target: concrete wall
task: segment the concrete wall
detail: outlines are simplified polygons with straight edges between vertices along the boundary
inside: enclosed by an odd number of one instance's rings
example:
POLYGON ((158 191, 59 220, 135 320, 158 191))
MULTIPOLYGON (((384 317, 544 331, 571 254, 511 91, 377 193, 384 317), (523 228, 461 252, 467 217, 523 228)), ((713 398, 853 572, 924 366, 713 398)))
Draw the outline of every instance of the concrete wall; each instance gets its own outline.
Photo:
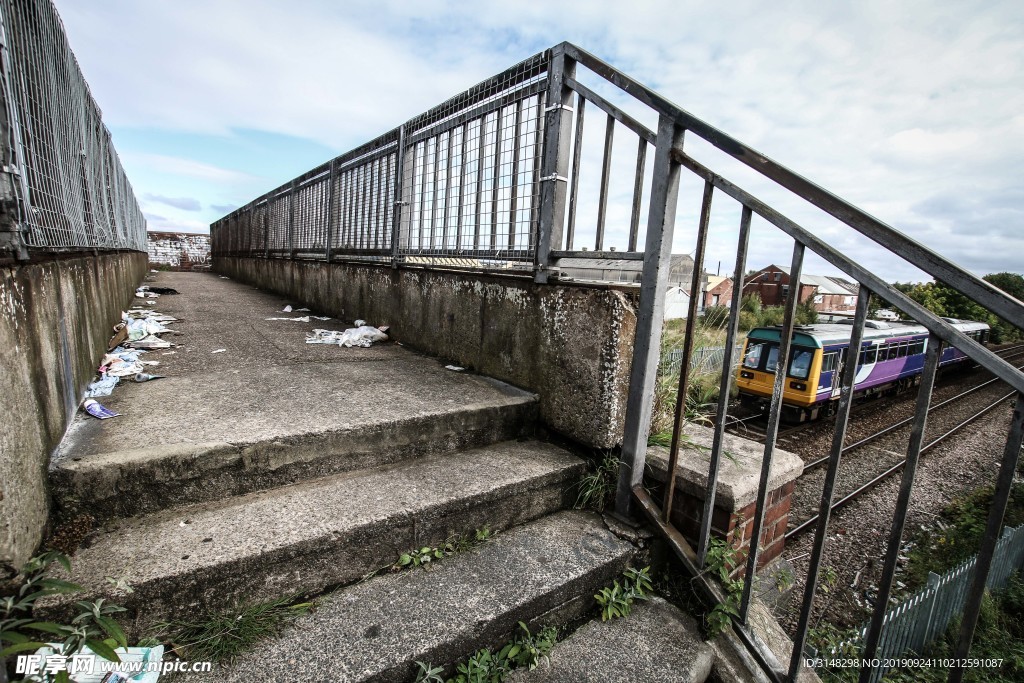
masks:
POLYGON ((538 285, 527 279, 368 265, 243 258, 214 257, 214 270, 233 278, 290 297, 317 310, 350 320, 361 318, 374 325, 390 324, 392 337, 408 346, 540 394, 540 418, 551 428, 582 443, 600 448, 612 447, 621 441, 635 322, 635 304, 630 295, 618 290, 574 285, 538 285))
POLYGON ((94 377, 96 366, 124 307, 132 300, 134 291, 146 273, 146 254, 139 252, 118 252, 99 255, 46 257, 26 263, 0 263, 0 395, 0 412, 4 423, 0 433, 0 578, 29 558, 42 540, 48 520, 47 464, 53 449, 57 446, 78 407, 86 385, 94 377))
POLYGON ((210 234, 182 233, 150 231, 147 234, 147 250, 151 267, 155 268, 159 267, 177 271, 208 270, 210 266, 210 234))

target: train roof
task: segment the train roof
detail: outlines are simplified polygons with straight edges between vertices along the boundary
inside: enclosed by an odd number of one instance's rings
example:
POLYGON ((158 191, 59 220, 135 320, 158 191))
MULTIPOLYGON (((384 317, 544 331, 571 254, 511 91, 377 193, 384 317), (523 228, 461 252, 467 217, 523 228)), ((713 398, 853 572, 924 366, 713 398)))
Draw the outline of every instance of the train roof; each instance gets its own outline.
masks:
MULTIPOLYGON (((801 346, 821 348, 827 345, 849 342, 853 328, 851 319, 850 323, 829 323, 797 326, 794 332, 794 343, 801 346)), ((911 322, 890 322, 870 320, 866 323, 863 337, 864 341, 923 335, 929 333, 925 327, 911 322)), ((766 328, 754 328, 748 334, 748 338, 770 341, 778 341, 781 334, 781 326, 766 328)), ((955 328, 962 332, 969 332, 989 329, 989 325, 984 323, 945 318, 955 328)))

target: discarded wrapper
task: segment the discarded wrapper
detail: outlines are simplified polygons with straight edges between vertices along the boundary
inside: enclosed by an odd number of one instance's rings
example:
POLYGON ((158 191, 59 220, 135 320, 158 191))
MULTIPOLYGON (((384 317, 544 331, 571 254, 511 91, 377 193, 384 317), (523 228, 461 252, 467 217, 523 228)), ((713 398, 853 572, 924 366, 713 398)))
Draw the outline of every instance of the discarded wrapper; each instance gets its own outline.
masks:
POLYGON ((82 405, 89 414, 98 419, 108 419, 114 417, 121 415, 120 414, 107 408, 96 401, 92 399, 86 399, 82 405))
POLYGON ((354 321, 355 328, 356 327, 362 327, 366 325, 366 321, 364 320, 358 319, 354 321))
POLYGON ((461 372, 465 370, 465 368, 463 367, 452 365, 446 365, 445 368, 449 370, 457 372, 461 372))
POLYGON ((282 310, 281 312, 292 312, 292 310, 293 310, 291 305, 286 305, 282 310))
POLYGON ((212 353, 219 353, 226 352, 226 349, 222 348, 221 349, 217 349, 210 352, 212 353))
POLYGON ((119 383, 119 377, 107 374, 103 374, 99 380, 88 385, 85 395, 86 398, 93 398, 111 395, 113 388, 119 383))
POLYGON ((368 326, 359 326, 361 327, 348 329, 343 332, 320 329, 314 329, 312 335, 306 338, 306 344, 334 344, 347 347, 357 346, 362 347, 370 347, 373 343, 387 340, 388 336, 380 329, 368 326))
POLYGON ((134 381, 138 383, 145 382, 158 379, 165 378, 166 376, 147 373, 137 373, 134 377, 134 381))

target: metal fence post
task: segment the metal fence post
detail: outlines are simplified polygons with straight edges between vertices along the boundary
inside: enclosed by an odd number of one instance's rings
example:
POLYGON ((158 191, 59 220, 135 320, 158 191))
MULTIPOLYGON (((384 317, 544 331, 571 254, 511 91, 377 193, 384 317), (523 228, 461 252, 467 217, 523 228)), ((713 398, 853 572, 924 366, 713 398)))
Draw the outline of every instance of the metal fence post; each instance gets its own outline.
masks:
POLYGON ((406 127, 404 123, 399 129, 398 143, 396 153, 394 190, 393 201, 393 214, 391 242, 391 267, 397 269, 399 264, 399 249, 402 217, 405 204, 403 200, 404 189, 403 184, 406 135, 406 127))
POLYGON ((535 283, 546 283, 550 275, 550 251, 561 247, 566 203, 566 191, 570 146, 570 131, 573 113, 572 104, 573 91, 565 85, 565 77, 575 77, 576 61, 566 56, 563 44, 551 49, 548 73, 548 85, 545 101, 544 147, 540 173, 541 177, 540 210, 537 243, 535 255, 535 283))
POLYGON ((327 201, 328 203, 326 215, 325 256, 325 261, 330 263, 332 259, 332 227, 334 211, 335 186, 336 159, 332 159, 329 168, 327 201))
POLYGON ((672 157, 672 150, 682 146, 684 130, 670 117, 662 115, 659 120, 645 249, 646 256, 643 267, 627 403, 618 485, 616 495, 616 511, 619 516, 631 518, 633 506, 633 488, 641 484, 645 460, 660 353, 660 343, 664 314, 664 301, 671 262, 671 253, 678 192, 680 166, 672 157))

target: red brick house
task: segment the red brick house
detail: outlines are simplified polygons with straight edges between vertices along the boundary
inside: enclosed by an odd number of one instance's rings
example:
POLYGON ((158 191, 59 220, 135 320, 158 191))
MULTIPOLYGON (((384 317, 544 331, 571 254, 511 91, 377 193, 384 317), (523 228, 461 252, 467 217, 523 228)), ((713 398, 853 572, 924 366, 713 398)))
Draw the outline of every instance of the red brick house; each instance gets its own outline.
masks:
MULTIPOLYGON (((803 274, 799 283, 798 302, 811 301, 818 312, 836 311, 849 311, 855 309, 857 296, 855 286, 840 278, 825 276, 803 274)), ((789 268, 771 265, 747 277, 743 290, 744 294, 756 293, 765 306, 783 305, 788 298, 791 286, 789 268)))
POLYGON ((704 292, 704 307, 713 306, 731 306, 732 288, 733 281, 730 278, 722 276, 713 276, 709 275, 707 279, 707 285, 704 292))

